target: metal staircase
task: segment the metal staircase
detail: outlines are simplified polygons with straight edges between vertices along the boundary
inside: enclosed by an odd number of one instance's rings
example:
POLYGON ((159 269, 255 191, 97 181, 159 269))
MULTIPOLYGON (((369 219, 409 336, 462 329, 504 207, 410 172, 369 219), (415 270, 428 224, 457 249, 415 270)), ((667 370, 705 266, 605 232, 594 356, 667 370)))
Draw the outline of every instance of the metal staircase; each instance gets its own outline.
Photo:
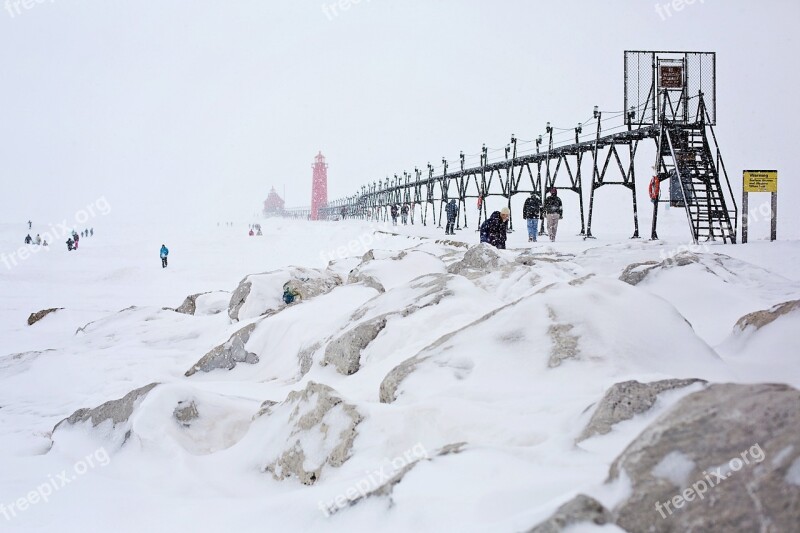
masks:
POLYGON ((715 146, 716 141, 712 126, 705 124, 705 110, 701 99, 699 106, 698 121, 690 123, 679 120, 670 120, 662 113, 661 132, 659 139, 659 175, 662 180, 672 176, 677 178, 682 196, 681 202, 685 208, 694 244, 701 240, 709 241, 721 237, 725 243, 736 243, 736 221, 738 217, 736 204, 718 147, 716 155, 717 164, 706 133, 707 129, 711 130, 715 146), (726 199, 720 178, 720 167, 727 185, 730 200, 726 199))

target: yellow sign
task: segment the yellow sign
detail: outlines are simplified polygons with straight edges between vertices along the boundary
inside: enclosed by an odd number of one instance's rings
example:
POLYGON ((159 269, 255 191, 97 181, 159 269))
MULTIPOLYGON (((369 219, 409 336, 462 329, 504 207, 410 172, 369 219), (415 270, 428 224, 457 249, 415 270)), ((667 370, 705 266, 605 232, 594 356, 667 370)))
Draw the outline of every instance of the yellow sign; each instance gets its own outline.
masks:
POLYGON ((743 172, 743 182, 744 192, 777 192, 777 188, 778 174, 777 170, 750 170, 743 172))

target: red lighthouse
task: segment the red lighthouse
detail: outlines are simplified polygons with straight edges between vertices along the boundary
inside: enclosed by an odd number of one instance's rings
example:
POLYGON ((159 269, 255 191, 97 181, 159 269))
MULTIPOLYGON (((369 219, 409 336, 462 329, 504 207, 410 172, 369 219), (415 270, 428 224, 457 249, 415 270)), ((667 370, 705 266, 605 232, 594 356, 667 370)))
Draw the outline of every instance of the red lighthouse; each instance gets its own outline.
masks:
POLYGON ((327 165, 324 157, 320 151, 316 157, 313 167, 312 197, 311 202, 311 220, 319 220, 319 208, 326 206, 328 202, 327 193, 327 165))

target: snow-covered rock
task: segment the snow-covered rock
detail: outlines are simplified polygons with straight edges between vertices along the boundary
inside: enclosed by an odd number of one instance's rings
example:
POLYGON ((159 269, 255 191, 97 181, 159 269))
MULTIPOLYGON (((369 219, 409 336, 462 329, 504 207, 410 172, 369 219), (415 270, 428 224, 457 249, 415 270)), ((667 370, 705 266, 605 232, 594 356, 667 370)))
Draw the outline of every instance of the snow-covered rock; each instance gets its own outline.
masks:
POLYGON ((689 379, 668 379, 644 384, 634 380, 618 383, 609 388, 595 409, 591 419, 575 442, 579 442, 595 435, 601 435, 610 432, 613 426, 622 421, 631 419, 636 415, 646 412, 654 405, 660 393, 688 386, 703 380, 689 379))
POLYGON ((786 385, 740 385, 727 384, 709 386, 684 398, 653 423, 627 447, 611 466, 609 480, 613 481, 624 475, 631 483, 631 494, 613 508, 615 522, 626 531, 791 531, 795 529, 800 511, 800 487, 788 483, 785 478, 787 470, 800 455, 800 391, 786 385))
POLYGON ((254 322, 238 330, 225 342, 215 347, 201 358, 193 367, 186 371, 185 376, 189 377, 198 372, 210 372, 217 369, 231 370, 239 363, 255 364, 259 362, 258 356, 254 353, 248 351, 245 347, 258 323, 254 322))
POLYGON ((559 283, 491 312, 459 330, 444 336, 388 373, 381 386, 381 401, 390 402, 399 394, 409 394, 410 398, 419 399, 452 387, 456 390, 476 388, 482 391, 495 388, 492 383, 503 382, 506 394, 531 395, 529 383, 544 378, 548 370, 563 369, 567 372, 593 372, 598 383, 634 372, 652 373, 666 377, 692 378, 697 376, 687 375, 685 368, 692 367, 704 378, 728 376, 725 366, 714 351, 693 333, 690 326, 674 308, 662 300, 621 282, 605 279, 587 278, 576 284, 559 283), (670 357, 665 357, 662 348, 670 344, 670 357), (596 314, 596 309, 604 309, 602 315, 596 314), (655 323, 661 324, 660 328, 649 327, 655 323))
POLYGON ((46 316, 50 314, 58 311, 63 308, 48 308, 50 309, 46 309, 33 313, 31 313, 27 320, 27 324, 30 326, 36 323, 41 320, 46 316))
POLYGON ((614 522, 611 513, 597 500, 583 494, 579 494, 571 500, 559 507, 553 515, 544 522, 531 529, 526 533, 560 533, 572 526, 588 522, 595 525, 600 526, 614 522))
POLYGON ((192 455, 208 455, 228 448, 242 438, 247 431, 253 414, 259 408, 256 402, 199 391, 182 385, 154 383, 132 391, 120 399, 107 402, 95 408, 80 409, 56 425, 52 437, 54 445, 66 445, 79 436, 89 437, 104 446, 110 445, 112 450, 134 441, 138 447, 144 446, 170 453, 180 450, 192 455))
POLYGON ((326 348, 323 363, 334 365, 339 373, 346 375, 354 374, 360 367, 361 353, 378 335, 386 326, 387 321, 385 317, 377 317, 357 325, 329 343, 326 348))
POLYGON ((181 305, 175 308, 175 312, 191 315, 201 316, 218 314, 227 309, 231 297, 230 293, 223 291, 212 291, 189 295, 185 298, 181 305))
POLYGON ((308 300, 329 292, 336 287, 342 284, 342 279, 336 274, 328 270, 323 270, 300 267, 289 268, 260 274, 252 274, 244 278, 232 293, 228 310, 229 317, 233 320, 244 320, 276 312, 285 306, 282 299, 285 283, 300 294, 300 301, 308 300))
POLYGON ((469 248, 465 253, 463 258, 459 261, 450 265, 447 269, 449 273, 462 275, 469 278, 479 277, 499 268, 509 263, 500 253, 495 247, 486 243, 480 243, 469 248))
POLYGON ((117 426, 123 426, 121 445, 127 441, 131 433, 130 427, 131 425, 130 418, 134 410, 149 393, 159 384, 153 383, 131 391, 122 398, 109 401, 95 408, 84 408, 80 409, 67 418, 59 422, 53 429, 54 438, 60 427, 75 426, 91 421, 91 426, 95 428, 106 422, 110 423, 108 430, 112 432, 117 430, 117 426))
POLYGON ((271 406, 262 416, 256 418, 247 439, 251 446, 255 438, 263 449, 263 469, 271 474, 278 481, 294 476, 303 484, 310 485, 320 480, 324 467, 340 467, 349 457, 356 434, 356 428, 363 418, 356 407, 344 401, 332 387, 310 381, 303 390, 291 392, 283 403, 271 406))
POLYGON ((769 309, 754 312, 744 316, 736 322, 735 327, 740 331, 744 331, 750 328, 758 330, 770 324, 782 316, 800 313, 800 300, 793 300, 778 304, 769 309))

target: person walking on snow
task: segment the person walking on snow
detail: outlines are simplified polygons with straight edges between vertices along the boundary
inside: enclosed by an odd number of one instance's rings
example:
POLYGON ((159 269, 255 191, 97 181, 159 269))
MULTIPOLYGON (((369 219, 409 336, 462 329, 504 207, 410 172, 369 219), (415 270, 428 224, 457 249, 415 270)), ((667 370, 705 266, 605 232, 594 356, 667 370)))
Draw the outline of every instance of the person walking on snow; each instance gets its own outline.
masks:
POLYGON ((72 251, 74 242, 70 236, 66 242, 68 250, 68 251, 72 251))
POLYGON ((541 204, 540 198, 536 192, 531 192, 531 196, 525 201, 523 208, 523 219, 526 219, 529 239, 529 242, 537 242, 538 230, 538 221, 540 216, 541 204))
POLYGON ((29 233, 25 238, 24 240, 25 244, 31 244, 32 240, 32 239, 29 233))
POLYGON ((489 244, 499 249, 506 249, 507 228, 508 220, 510 215, 510 211, 506 206, 499 211, 495 211, 480 227, 480 242, 489 244))
POLYGON ((396 204, 393 204, 390 209, 391 219, 392 217, 393 226, 396 226, 397 224, 398 208, 396 204))
POLYGON ((73 245, 73 249, 76 250, 78 249, 79 237, 79 235, 73 229, 72 238, 74 244, 73 245))
POLYGON ((409 212, 409 207, 407 204, 403 204, 402 208, 401 209, 401 217, 403 225, 407 225, 408 216, 409 212))
POLYGON ((40 245, 42 244, 42 240, 39 233, 36 237, 34 241, 34 242, 36 245, 40 245))
POLYGON ((458 212, 458 207, 455 199, 451 199, 446 205, 445 210, 447 218, 446 231, 446 235, 454 235, 454 229, 457 216, 458 212))
POLYGON ((29 230, 32 229, 32 223, 30 219, 28 222, 29 228, 29 230))
POLYGON ((160 256, 162 263, 162 268, 166 268, 168 265, 168 257, 169 251, 165 244, 162 244, 162 246, 160 250, 160 256))
POLYGON ((549 234, 551 242, 555 241, 559 221, 563 216, 562 200, 557 195, 557 189, 554 187, 550 189, 551 195, 547 197, 544 204, 544 208, 547 220, 547 230, 549 234))

